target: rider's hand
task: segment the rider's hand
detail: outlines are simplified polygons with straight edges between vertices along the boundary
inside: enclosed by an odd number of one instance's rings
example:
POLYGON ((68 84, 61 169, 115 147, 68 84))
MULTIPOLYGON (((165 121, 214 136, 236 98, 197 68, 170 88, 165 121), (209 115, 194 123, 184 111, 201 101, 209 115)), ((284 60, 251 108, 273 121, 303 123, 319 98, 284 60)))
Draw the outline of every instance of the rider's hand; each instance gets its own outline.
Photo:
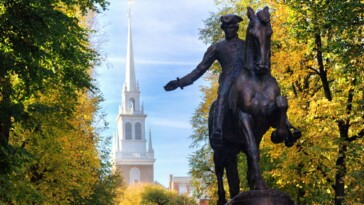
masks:
POLYGON ((177 80, 173 80, 169 82, 164 86, 164 88, 166 91, 170 91, 174 90, 179 87, 179 82, 177 80))

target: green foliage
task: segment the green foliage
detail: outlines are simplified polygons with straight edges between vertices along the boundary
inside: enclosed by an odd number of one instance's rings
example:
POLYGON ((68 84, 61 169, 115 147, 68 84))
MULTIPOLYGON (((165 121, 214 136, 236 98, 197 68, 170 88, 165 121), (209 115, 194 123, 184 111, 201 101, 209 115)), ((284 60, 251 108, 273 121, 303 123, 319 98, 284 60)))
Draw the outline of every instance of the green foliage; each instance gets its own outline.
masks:
POLYGON ((119 196, 120 200, 120 205, 134 205, 138 204, 145 205, 182 205, 180 204, 189 205, 195 205, 196 201, 192 198, 185 195, 178 195, 175 191, 170 191, 159 185, 149 184, 137 184, 135 185, 131 185, 127 187, 124 191, 122 197, 119 196))
POLYGON ((102 130, 107 126, 103 119, 104 115, 99 112, 99 104, 102 99, 92 79, 92 67, 99 61, 97 52, 91 48, 89 40, 90 35, 93 31, 85 24, 89 12, 99 12, 105 9, 108 3, 104 0, 81 1, 43 0, 38 1, 26 0, 2 0, 0 4, 0 204, 112 204, 116 186, 120 183, 120 178, 111 174, 111 166, 108 160, 108 142, 101 137, 102 130))
MULTIPOLYGON (((16 204, 27 203, 53 203, 88 204, 113 204, 113 200, 115 189, 117 185, 118 178, 110 174, 110 165, 102 155, 108 154, 107 147, 100 147, 100 152, 96 149, 96 145, 104 143, 92 125, 95 119, 97 119, 96 111, 99 99, 84 95, 79 97, 79 103, 73 114, 73 118, 63 122, 58 119, 57 113, 47 113, 47 115, 42 115, 36 116, 41 129, 30 131, 20 124, 14 125, 14 135, 10 142, 13 147, 17 147, 30 155, 28 164, 24 156, 19 156, 15 161, 21 163, 17 166, 11 167, 15 170, 20 169, 21 172, 11 173, 13 174, 2 175, 7 183, 2 188, 13 191, 1 193, 8 193, 1 200, 11 202, 16 204), (26 193, 23 186, 26 187, 26 193), (18 179, 22 179, 19 183, 18 179)), ((46 99, 52 99, 48 95, 46 99)))
MULTIPOLYGON (((92 88, 91 78, 87 71, 97 62, 97 53, 93 50, 89 48, 88 40, 88 36, 90 32, 87 27, 81 26, 82 17, 78 12, 79 8, 85 14, 87 10, 96 10, 98 3, 104 10, 107 2, 103 0, 91 1, 64 1, 60 0, 46 1, 19 1, 5 0, 0 2, 1 13, 0 20, 0 115, 1 138, 2 146, 6 146, 10 136, 10 131, 14 123, 27 121, 33 112, 40 112, 44 109, 48 109, 41 105, 31 103, 30 98, 39 97, 40 94, 50 87, 58 87, 65 96, 76 97, 78 91, 92 88), (23 104, 27 101, 28 105, 23 104)), ((63 112, 71 112, 73 107, 64 107, 63 112)))
POLYGON ((197 198, 208 198, 206 197, 212 198, 217 190, 215 186, 217 182, 215 175, 213 163, 212 151, 209 145, 204 145, 206 146, 201 147, 192 154, 189 159, 190 172, 189 172, 192 177, 191 184, 194 187, 193 191, 193 195, 197 198))
POLYGON ((363 199, 351 187, 355 187, 350 179, 352 174, 351 169, 363 170, 362 163, 352 163, 357 159, 361 159, 360 154, 354 154, 363 151, 354 147, 362 146, 363 128, 362 100, 363 96, 363 70, 358 68, 363 67, 363 59, 362 55, 363 49, 361 40, 363 36, 362 31, 363 20, 362 7, 358 1, 312 1, 308 2, 286 1, 283 5, 290 9, 290 13, 287 17, 287 23, 289 27, 288 38, 295 40, 295 45, 302 45, 300 53, 293 49, 285 49, 285 53, 299 54, 295 65, 285 64, 283 75, 289 79, 290 83, 282 83, 292 97, 293 108, 300 108, 301 110, 293 109, 292 119, 303 127, 305 137, 297 148, 299 154, 306 157, 297 158, 299 164, 297 177, 301 180, 300 186, 302 191, 300 199, 304 202, 328 203, 335 200, 335 204, 344 204, 343 195, 352 195, 346 198, 346 203, 361 203, 363 199), (309 173, 310 178, 305 177, 309 173))
POLYGON ((153 204, 160 205, 164 205, 168 204, 171 200, 167 193, 167 189, 166 191, 163 187, 155 186, 147 186, 142 194, 141 199, 142 197, 142 204, 148 204, 152 205, 153 204))
POLYGON ((214 43, 224 38, 223 32, 220 28, 220 17, 226 14, 233 13, 242 17, 243 21, 239 25, 241 30, 238 32, 240 39, 245 39, 245 30, 248 24, 247 11, 246 12, 247 5, 255 9, 263 6, 264 2, 259 1, 255 0, 235 1, 215 0, 216 6, 218 7, 218 11, 215 13, 211 12, 209 18, 204 21, 205 27, 200 30, 200 38, 204 43, 209 44, 214 43))
POLYGON ((140 204, 151 205, 178 205, 182 204, 187 205, 194 205, 196 204, 195 200, 187 196, 183 195, 179 195, 175 192, 169 191, 162 187, 157 185, 149 185, 148 187, 147 185, 141 195, 142 200, 140 204))

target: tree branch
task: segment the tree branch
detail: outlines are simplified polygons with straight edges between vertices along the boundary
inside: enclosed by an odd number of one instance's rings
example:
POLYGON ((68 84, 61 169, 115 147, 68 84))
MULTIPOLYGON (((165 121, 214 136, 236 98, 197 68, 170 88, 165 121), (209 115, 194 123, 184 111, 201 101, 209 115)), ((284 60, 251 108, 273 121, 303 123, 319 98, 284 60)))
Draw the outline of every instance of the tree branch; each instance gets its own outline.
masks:
POLYGON ((320 76, 321 74, 318 70, 310 66, 307 66, 308 69, 314 71, 314 73, 320 76))
POLYGON ((364 134, 364 129, 362 129, 358 134, 347 139, 348 142, 352 142, 361 138, 363 138, 364 134))

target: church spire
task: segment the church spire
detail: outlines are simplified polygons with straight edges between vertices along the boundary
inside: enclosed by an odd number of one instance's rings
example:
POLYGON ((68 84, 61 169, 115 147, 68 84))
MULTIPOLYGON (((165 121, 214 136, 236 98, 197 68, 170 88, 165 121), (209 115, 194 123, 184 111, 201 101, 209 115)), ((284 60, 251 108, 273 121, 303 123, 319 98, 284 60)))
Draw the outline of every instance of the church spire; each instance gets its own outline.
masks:
POLYGON ((116 146, 117 152, 114 152, 114 164, 117 171, 120 171, 124 181, 129 185, 139 182, 144 183, 154 183, 154 164, 155 160, 150 136, 149 146, 147 149, 147 132, 145 129, 145 121, 147 116, 144 112, 143 106, 141 106, 139 85, 136 80, 136 69, 134 66, 134 62, 131 27, 131 6, 132 0, 128 0, 129 7, 128 16, 128 33, 127 46, 125 78, 124 86, 121 93, 121 102, 118 115, 116 119, 117 125, 117 135, 114 137, 118 139, 116 146))
POLYGON ((133 47, 132 40, 131 21, 131 8, 129 3, 128 22, 128 31, 127 48, 126 65, 126 69, 125 82, 126 90, 129 91, 133 92, 134 91, 138 91, 137 86, 135 73, 134 62, 133 47))

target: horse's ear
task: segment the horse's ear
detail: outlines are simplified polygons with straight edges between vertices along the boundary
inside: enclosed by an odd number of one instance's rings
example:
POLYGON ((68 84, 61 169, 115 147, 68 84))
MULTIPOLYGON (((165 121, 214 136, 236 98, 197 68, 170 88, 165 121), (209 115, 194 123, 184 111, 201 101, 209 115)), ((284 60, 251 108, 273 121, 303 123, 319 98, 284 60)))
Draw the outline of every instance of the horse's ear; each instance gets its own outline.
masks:
POLYGON ((219 20, 221 21, 219 22, 223 22, 223 16, 220 16, 219 20))
POLYGON ((254 18, 255 14, 254 10, 250 7, 247 7, 247 15, 250 20, 252 20, 254 18))

